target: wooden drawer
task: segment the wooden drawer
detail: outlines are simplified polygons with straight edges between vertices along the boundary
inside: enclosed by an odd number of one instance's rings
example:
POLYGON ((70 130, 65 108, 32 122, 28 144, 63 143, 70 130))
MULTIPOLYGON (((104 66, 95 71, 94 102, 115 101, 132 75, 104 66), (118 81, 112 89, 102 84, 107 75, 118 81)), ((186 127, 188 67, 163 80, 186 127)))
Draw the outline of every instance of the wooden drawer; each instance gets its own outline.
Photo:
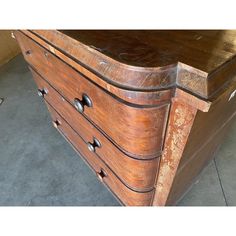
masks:
POLYGON ((92 150, 98 156, 108 165, 126 186, 135 190, 140 191, 151 191, 154 187, 156 175, 158 168, 159 162, 159 158, 156 158, 148 160, 143 160, 135 159, 126 155, 117 148, 88 121, 76 111, 74 107, 69 103, 57 92, 38 74, 31 68, 31 71, 40 91, 47 91, 47 94, 43 96, 49 104, 67 121, 70 125, 82 138, 92 150), (92 146, 91 146, 94 141, 95 138, 101 145, 100 147, 96 147, 96 143, 92 146))
POLYGON ((98 178, 109 187, 109 188, 114 194, 124 205, 133 206, 133 205, 140 206, 145 206, 150 205, 152 200, 154 190, 147 192, 137 192, 132 190, 126 186, 120 181, 109 167, 102 161, 97 157, 95 153, 88 151, 87 145, 84 141, 70 126, 48 103, 46 103, 51 114, 56 127, 63 135, 72 145, 82 156, 88 163, 96 173, 98 178))
POLYGON ((94 167, 100 179, 105 181, 125 205, 152 205, 161 206, 175 204, 194 180, 209 160, 213 158, 213 154, 222 141, 236 115, 236 94, 235 90, 236 84, 236 44, 232 43, 232 37, 236 37, 236 31, 100 31, 92 31, 23 30, 14 32, 26 60, 42 77, 35 77, 40 89, 47 89, 46 101, 52 105, 53 109, 48 105, 55 117, 56 125, 83 154, 94 167), (101 170, 101 167, 107 173, 107 177, 101 170), (76 101, 77 110, 73 107, 76 101), (93 152, 88 150, 87 145, 93 152))
MULTIPOLYGON (((55 88, 73 105, 76 99, 82 100, 83 94, 86 94, 92 102, 91 108, 85 105, 82 113, 86 117, 105 133, 107 137, 128 155, 137 158, 144 159, 148 159, 156 157, 160 155, 162 149, 164 133, 169 106, 165 104, 158 107, 154 106, 143 106, 127 103, 102 89, 78 72, 59 59, 51 53, 20 32, 16 32, 16 37, 21 47, 24 56, 28 63, 33 67, 55 88)), ((85 98, 82 103, 86 103, 85 98)))

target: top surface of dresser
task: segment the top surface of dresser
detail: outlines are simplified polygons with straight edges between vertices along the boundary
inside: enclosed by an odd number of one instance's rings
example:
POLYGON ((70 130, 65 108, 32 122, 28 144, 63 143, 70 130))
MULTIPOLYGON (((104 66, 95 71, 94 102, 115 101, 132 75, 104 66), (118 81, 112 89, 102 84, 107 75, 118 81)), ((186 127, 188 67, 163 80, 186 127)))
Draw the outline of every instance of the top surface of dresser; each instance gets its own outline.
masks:
POLYGON ((189 93, 205 99, 210 99, 214 98, 215 94, 223 89, 228 82, 235 76, 236 56, 236 44, 235 40, 236 32, 232 30, 224 31, 169 31, 165 30, 145 31, 96 31, 74 30, 34 30, 32 31, 23 31, 29 36, 40 43, 46 42, 50 45, 48 49, 62 59, 65 57, 60 54, 68 55, 74 61, 98 76, 100 81, 102 80, 116 87, 127 90, 138 91, 151 91, 164 90, 178 87, 188 91, 189 93))
POLYGON ((114 31, 110 30, 106 31, 96 30, 93 31, 89 30, 63 30, 61 32, 85 44, 114 59, 115 60, 128 65, 142 67, 161 67, 181 62, 201 70, 205 72, 210 73, 235 55, 236 51, 236 43, 235 39, 236 35, 236 31, 212 31, 200 31, 156 30, 152 31, 140 30, 118 30, 114 31))

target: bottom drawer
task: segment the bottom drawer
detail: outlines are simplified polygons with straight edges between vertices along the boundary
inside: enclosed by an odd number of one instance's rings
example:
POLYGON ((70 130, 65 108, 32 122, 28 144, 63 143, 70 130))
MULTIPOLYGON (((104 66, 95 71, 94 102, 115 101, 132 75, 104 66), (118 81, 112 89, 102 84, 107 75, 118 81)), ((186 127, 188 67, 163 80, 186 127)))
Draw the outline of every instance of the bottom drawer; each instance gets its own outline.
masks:
POLYGON ((86 161, 95 172, 99 180, 106 184, 111 191, 119 200, 119 201, 125 205, 132 206, 147 206, 151 204, 152 199, 154 191, 144 192, 137 192, 130 189, 123 184, 106 164, 101 160, 93 153, 88 150, 87 145, 81 138, 69 125, 50 105, 46 103, 49 110, 51 114, 53 121, 54 127, 56 127, 62 134, 72 145, 75 149, 86 161))

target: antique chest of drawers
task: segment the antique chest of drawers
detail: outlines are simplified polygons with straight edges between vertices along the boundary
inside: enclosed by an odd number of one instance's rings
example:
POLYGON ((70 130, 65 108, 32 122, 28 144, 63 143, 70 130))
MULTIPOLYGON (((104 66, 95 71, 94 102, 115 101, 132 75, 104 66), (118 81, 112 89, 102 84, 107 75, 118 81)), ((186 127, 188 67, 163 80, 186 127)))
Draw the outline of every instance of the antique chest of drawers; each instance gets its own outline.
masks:
POLYGON ((236 59, 235 55, 236 51, 235 31, 91 31, 23 30, 13 31, 13 36, 17 39, 25 59, 28 63, 34 79, 38 87, 38 95, 44 99, 51 115, 53 125, 68 141, 96 173, 98 178, 107 186, 123 205, 131 206, 174 205, 188 189, 195 180, 201 171, 213 157, 224 136, 228 131, 236 112, 236 59))

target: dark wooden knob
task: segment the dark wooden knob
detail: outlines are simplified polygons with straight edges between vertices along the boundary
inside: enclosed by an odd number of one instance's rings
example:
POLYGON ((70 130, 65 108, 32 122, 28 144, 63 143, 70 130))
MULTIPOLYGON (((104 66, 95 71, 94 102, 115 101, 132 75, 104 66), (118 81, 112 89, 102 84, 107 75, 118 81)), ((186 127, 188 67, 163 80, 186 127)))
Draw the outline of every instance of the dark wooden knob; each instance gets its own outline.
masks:
POLYGON ((47 94, 47 90, 45 89, 38 89, 38 96, 43 97, 45 97, 43 96, 47 94))
POLYGON ((100 148, 101 147, 101 143, 99 141, 99 139, 98 141, 95 137, 92 144, 90 141, 89 143, 88 141, 87 146, 89 150, 89 151, 94 152, 96 151, 96 148, 100 148))
POLYGON ((91 107, 92 107, 92 101, 89 97, 88 95, 84 94, 82 96, 82 100, 81 100, 77 98, 74 99, 74 105, 77 110, 81 113, 85 112, 84 111, 84 106, 91 107))
POLYGON ((54 127, 57 128, 59 128, 57 127, 61 124, 59 120, 56 120, 52 122, 54 127))
POLYGON ((88 95, 84 94, 82 96, 82 100, 84 104, 85 105, 89 107, 92 107, 92 101, 89 97, 88 95))
POLYGON ((84 105, 82 101, 76 98, 74 100, 74 105, 77 110, 81 113, 83 113, 84 109, 84 105))
POLYGON ((30 55, 32 53, 31 50, 27 50, 25 53, 26 55, 30 55))
POLYGON ((102 183, 103 181, 105 176, 106 177, 107 176, 106 172, 102 169, 101 168, 100 172, 96 172, 96 174, 98 178, 102 183))

